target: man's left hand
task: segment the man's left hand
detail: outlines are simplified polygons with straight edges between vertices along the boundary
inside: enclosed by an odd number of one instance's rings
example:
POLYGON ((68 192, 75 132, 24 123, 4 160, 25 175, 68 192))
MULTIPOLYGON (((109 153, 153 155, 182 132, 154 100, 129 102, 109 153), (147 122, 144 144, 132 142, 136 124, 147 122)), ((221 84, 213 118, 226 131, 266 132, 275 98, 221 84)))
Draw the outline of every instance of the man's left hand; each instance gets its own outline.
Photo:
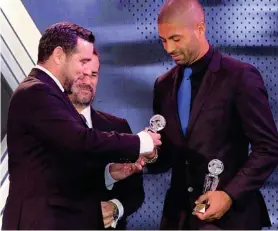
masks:
POLYGON ((194 211, 193 215, 195 215, 201 220, 212 221, 218 219, 220 219, 230 208, 232 204, 232 200, 228 194, 223 191, 210 191, 199 197, 197 201, 194 203, 198 204, 203 203, 207 203, 209 204, 209 208, 207 209, 205 213, 195 213, 194 211))
POLYGON ((122 180, 136 173, 138 173, 142 171, 143 167, 145 164, 145 160, 143 157, 139 157, 137 161, 134 163, 114 163, 109 166, 109 170, 110 174, 114 180, 118 180, 116 181, 122 180))

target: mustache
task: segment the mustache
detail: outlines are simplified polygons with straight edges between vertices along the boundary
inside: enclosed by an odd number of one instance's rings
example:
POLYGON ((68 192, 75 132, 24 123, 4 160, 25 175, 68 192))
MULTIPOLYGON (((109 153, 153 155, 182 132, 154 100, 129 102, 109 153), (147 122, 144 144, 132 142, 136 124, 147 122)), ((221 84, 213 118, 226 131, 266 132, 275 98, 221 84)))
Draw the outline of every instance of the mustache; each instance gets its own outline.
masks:
POLYGON ((77 86, 78 88, 92 91, 93 93, 94 90, 92 86, 85 84, 81 84, 77 86))
POLYGON ((181 53, 175 51, 173 52, 168 53, 172 56, 175 56, 180 54, 181 53))

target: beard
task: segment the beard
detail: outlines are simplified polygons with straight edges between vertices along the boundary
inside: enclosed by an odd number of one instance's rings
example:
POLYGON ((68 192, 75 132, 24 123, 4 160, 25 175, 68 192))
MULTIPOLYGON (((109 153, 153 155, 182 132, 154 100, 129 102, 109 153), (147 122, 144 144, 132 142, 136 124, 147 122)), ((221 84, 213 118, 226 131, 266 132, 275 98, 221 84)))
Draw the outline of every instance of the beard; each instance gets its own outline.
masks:
POLYGON ((95 90, 92 86, 84 84, 81 84, 77 85, 72 85, 71 90, 70 90, 72 95, 73 103, 79 105, 83 105, 87 106, 91 104, 95 95, 95 90), (85 94, 82 93, 85 89, 87 93, 85 94))
POLYGON ((71 94, 71 90, 73 85, 73 80, 72 80, 68 78, 67 77, 64 83, 64 86, 63 86, 65 90, 66 93, 71 94))
POLYGON ((67 91, 67 93, 71 92, 72 87, 74 82, 74 79, 67 70, 68 68, 69 67, 65 66, 61 69, 61 74, 64 78, 65 80, 63 86, 63 87, 66 93, 67 91))

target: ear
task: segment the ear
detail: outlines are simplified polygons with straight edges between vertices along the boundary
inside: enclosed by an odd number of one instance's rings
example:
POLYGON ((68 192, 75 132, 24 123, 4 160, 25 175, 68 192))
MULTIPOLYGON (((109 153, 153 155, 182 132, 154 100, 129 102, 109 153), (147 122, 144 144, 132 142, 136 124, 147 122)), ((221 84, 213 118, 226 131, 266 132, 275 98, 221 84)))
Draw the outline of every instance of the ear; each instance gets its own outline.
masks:
POLYGON ((65 52, 64 52, 62 47, 59 46, 54 49, 52 54, 54 62, 56 63, 54 64, 61 65, 63 62, 64 64, 64 61, 66 57, 66 56, 65 52))
POLYGON ((197 27, 197 34, 198 38, 202 38, 201 37, 205 36, 206 28, 206 26, 204 22, 202 22, 198 24, 197 27))

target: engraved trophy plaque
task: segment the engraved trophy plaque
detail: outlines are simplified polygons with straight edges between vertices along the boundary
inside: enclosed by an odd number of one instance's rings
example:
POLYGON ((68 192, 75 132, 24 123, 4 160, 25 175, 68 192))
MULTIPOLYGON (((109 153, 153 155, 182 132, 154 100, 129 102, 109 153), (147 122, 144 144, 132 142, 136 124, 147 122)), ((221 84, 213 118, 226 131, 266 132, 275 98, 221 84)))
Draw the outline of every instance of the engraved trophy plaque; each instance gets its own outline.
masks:
MULTIPOLYGON (((217 187, 219 182, 219 178, 218 175, 219 175, 223 172, 224 168, 224 167, 223 163, 219 160, 218 159, 214 159, 210 161, 208 165, 209 174, 206 174, 204 183, 203 194, 204 194, 209 191, 215 191, 217 187)), ((200 204, 197 204, 194 209, 194 212, 204 213, 208 207, 209 206, 208 203, 204 203, 200 204)))

